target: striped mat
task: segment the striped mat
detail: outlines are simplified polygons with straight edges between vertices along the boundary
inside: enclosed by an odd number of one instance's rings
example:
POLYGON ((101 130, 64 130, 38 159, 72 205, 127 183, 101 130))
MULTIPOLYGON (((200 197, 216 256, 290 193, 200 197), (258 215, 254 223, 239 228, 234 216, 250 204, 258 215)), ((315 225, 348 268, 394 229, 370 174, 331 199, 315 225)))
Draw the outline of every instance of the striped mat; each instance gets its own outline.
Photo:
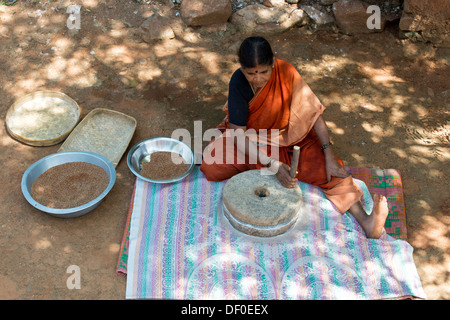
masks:
POLYGON ((396 171, 362 169, 358 172, 352 172, 363 192, 363 204, 367 212, 372 211, 371 191, 366 185, 376 185, 375 189, 388 197, 390 216, 385 228, 387 233, 377 240, 366 238, 362 229, 350 214, 341 215, 324 196, 320 188, 300 182, 305 205, 301 215, 294 227, 285 234, 270 238, 251 237, 235 230, 222 215, 221 208, 221 198, 224 182, 208 182, 197 167, 184 181, 172 184, 151 184, 137 178, 134 191, 117 271, 127 274, 126 299, 386 299, 412 296, 420 298, 426 298, 412 257, 413 249, 406 241, 403 200, 400 177, 396 171))

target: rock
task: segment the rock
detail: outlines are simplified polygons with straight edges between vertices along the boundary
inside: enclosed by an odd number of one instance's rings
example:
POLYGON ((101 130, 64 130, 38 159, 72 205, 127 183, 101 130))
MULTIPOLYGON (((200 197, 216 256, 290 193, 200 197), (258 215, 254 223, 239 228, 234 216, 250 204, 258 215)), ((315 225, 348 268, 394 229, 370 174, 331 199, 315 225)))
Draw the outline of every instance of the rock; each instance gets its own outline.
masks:
POLYGON ((450 23, 447 22, 450 20, 450 1, 432 0, 404 0, 404 8, 399 25, 399 29, 402 31, 420 32, 424 41, 429 41, 436 45, 443 47, 450 47, 450 23))
POLYGON ((234 13, 231 19, 232 24, 236 25, 240 31, 245 34, 253 33, 264 34, 274 34, 283 32, 297 25, 303 25, 307 23, 308 16, 306 14, 302 9, 289 7, 272 7, 270 8, 259 4, 254 5, 250 5, 234 13))
POLYGON ((268 7, 281 7, 286 5, 285 0, 265 0, 263 4, 264 5, 268 7))
POLYGON ((121 77, 120 79, 124 86, 128 89, 136 87, 138 83, 137 83, 136 79, 129 77, 121 77))
POLYGON ((447 90, 440 93, 441 98, 442 96, 445 100, 446 99, 450 98, 450 90, 447 90))
POLYGON ((420 30, 421 20, 422 20, 420 16, 416 16, 410 13, 404 11, 400 20, 399 25, 400 30, 407 31, 415 31, 420 30))
POLYGON ((335 21, 334 17, 313 7, 313 6, 306 5, 301 7, 314 22, 318 25, 324 25, 332 23, 336 22, 335 21))
POLYGON ((292 4, 296 4, 300 1, 298 0, 285 0, 287 3, 292 4))
POLYGON ((8 27, 3 25, 0 25, 0 37, 7 38, 11 37, 10 36, 10 31, 8 27))
POLYGON ((181 5, 180 11, 182 19, 187 25, 192 26, 203 26, 207 25, 225 23, 230 17, 232 13, 232 6, 230 0, 184 0, 181 5))
POLYGON ((160 0, 160 1, 162 4, 163 5, 171 9, 175 7, 175 3, 171 0, 160 0))
POLYGON ((339 0, 333 4, 333 10, 336 22, 341 32, 351 35, 356 34, 366 33, 379 32, 383 31, 386 24, 386 20, 380 13, 380 28, 369 28, 367 22, 370 17, 371 19, 372 13, 367 13, 367 9, 369 5, 359 0, 339 0))
POLYGON ((71 0, 59 0, 58 9, 61 9, 69 7, 71 4, 72 6, 71 0))
POLYGON ((162 16, 155 12, 154 14, 145 20, 138 29, 138 32, 143 41, 148 42, 167 39, 171 39, 175 37, 174 31, 171 27, 168 19, 162 16))

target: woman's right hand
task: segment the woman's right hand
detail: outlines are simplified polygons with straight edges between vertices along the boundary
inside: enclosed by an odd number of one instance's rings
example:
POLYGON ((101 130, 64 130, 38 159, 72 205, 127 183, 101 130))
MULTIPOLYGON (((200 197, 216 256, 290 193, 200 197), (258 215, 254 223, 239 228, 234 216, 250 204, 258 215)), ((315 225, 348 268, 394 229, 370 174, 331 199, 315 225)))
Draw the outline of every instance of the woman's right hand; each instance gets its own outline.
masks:
POLYGON ((276 161, 273 165, 276 173, 276 177, 284 187, 289 188, 294 188, 297 184, 297 179, 290 176, 290 167, 286 164, 279 161, 276 161))

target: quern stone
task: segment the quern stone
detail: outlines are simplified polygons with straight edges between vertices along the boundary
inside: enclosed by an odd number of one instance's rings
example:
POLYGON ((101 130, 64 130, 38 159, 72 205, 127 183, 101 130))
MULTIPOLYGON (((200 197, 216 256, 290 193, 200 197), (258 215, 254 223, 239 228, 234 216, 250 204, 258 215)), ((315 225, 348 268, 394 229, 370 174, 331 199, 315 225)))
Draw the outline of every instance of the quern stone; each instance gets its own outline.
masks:
POLYGON ((250 170, 238 174, 229 179, 226 183, 223 190, 223 211, 228 220, 234 228, 247 234, 252 235, 266 237, 276 236, 285 232, 296 222, 302 205, 302 196, 300 188, 298 185, 294 188, 285 188, 278 180, 275 175, 262 174, 262 170, 250 170))

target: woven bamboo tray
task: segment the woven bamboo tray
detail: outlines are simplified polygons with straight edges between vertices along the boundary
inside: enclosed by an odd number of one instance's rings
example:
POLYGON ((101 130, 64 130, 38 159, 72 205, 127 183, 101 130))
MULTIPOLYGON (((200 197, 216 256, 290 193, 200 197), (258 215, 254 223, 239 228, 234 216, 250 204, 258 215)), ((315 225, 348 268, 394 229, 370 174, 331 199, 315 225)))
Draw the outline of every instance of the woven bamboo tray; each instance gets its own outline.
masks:
POLYGON ((34 146, 49 146, 57 144, 64 140, 74 128, 79 121, 81 112, 80 108, 76 102, 68 96, 62 93, 54 91, 39 91, 29 94, 17 100, 9 109, 6 116, 6 127, 9 134, 15 139, 23 143, 34 146))
POLYGON ((84 151, 97 153, 105 157, 113 163, 114 167, 117 166, 123 154, 127 148, 136 128, 136 120, 132 117, 116 111, 100 108, 91 111, 75 128, 57 152, 74 151, 84 151))

